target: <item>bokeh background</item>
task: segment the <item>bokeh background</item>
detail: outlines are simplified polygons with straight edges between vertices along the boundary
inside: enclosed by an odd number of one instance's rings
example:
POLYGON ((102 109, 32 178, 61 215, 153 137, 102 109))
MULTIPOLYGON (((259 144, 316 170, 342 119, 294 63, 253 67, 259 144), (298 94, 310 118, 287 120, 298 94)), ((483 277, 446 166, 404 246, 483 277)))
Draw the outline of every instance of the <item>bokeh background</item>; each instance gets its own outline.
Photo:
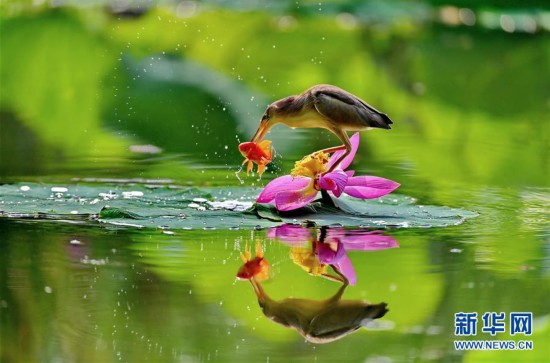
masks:
MULTIPOLYGON (((399 193, 412 196, 421 203, 467 208, 481 215, 462 226, 433 230, 387 231, 399 241, 400 249, 351 254, 359 276, 358 286, 348 290, 346 297, 388 302, 390 311, 379 330, 359 332, 329 346, 307 344, 296 333, 271 323, 261 314, 249 285, 234 279, 244 245, 266 240, 264 231, 177 231, 176 235, 146 230, 0 219, 0 359, 7 362, 202 361, 338 361, 376 362, 409 361, 495 361, 542 362, 548 360, 550 282, 550 4, 546 1, 451 0, 411 1, 128 1, 3 0, 0 6, 0 183, 91 184, 106 191, 119 185, 153 183, 194 187, 259 186, 290 169, 294 161, 311 152, 338 143, 329 133, 317 130, 292 130, 279 125, 269 134, 278 155, 261 180, 236 173, 242 161, 236 145, 251 138, 268 103, 320 83, 336 84, 362 98, 394 119, 394 129, 364 132, 354 166, 358 173, 384 176, 402 183, 399 193), (453 313, 461 311, 532 311, 536 317, 533 352, 456 352, 453 347, 453 313)), ((334 283, 306 275, 288 259, 288 248, 269 239, 264 244, 276 275, 266 287, 277 299, 290 296, 325 297, 336 291, 334 283)))

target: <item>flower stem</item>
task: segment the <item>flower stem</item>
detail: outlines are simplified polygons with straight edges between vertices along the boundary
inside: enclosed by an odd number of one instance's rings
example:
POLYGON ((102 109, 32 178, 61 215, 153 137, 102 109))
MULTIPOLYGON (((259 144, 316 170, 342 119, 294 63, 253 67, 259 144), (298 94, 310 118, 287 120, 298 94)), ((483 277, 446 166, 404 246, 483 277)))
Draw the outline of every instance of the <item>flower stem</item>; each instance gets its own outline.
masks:
POLYGON ((327 191, 322 189, 321 191, 322 199, 322 203, 330 207, 337 208, 334 202, 330 196, 327 191))

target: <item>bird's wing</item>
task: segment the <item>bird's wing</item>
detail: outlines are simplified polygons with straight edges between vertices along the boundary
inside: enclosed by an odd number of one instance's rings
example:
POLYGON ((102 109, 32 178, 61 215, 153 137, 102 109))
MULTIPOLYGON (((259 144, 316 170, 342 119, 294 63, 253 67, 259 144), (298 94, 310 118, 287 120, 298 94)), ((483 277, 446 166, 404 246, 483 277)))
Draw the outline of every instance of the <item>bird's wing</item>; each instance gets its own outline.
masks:
POLYGON ((336 306, 332 306, 321 312, 311 320, 310 326, 307 332, 310 337, 327 342, 338 338, 353 332, 369 321, 383 317, 387 311, 386 304, 382 303, 373 305, 362 301, 340 301, 336 306))
POLYGON ((338 124, 343 125, 370 127, 389 129, 393 122, 386 114, 382 113, 359 98, 339 88, 332 86, 322 86, 310 90, 314 99, 314 105, 317 111, 322 115, 338 124))

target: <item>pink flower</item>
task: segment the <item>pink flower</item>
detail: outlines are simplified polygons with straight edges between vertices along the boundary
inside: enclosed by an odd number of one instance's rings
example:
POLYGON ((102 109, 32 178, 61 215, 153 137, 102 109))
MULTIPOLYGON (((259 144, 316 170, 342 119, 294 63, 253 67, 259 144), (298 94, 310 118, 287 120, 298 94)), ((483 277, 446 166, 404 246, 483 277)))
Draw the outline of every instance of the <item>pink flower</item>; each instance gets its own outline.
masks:
POLYGON ((320 190, 327 190, 337 197, 344 193, 357 198, 366 199, 377 198, 390 193, 397 188, 400 184, 391 180, 374 176, 354 176, 354 171, 345 171, 352 161, 357 151, 359 143, 359 133, 355 133, 350 139, 352 146, 352 150, 332 172, 323 174, 325 170, 329 169, 344 152, 344 150, 335 152, 330 158, 322 151, 311 154, 296 163, 290 175, 286 175, 275 179, 268 183, 261 193, 257 200, 258 203, 274 203, 277 209, 281 211, 289 211, 305 206, 314 200, 320 190))
MULTIPOLYGON (((329 265, 333 266, 339 270, 348 280, 351 285, 355 285, 357 278, 354 268, 347 252, 351 250, 368 251, 374 251, 399 247, 396 239, 391 236, 385 235, 379 230, 347 230, 343 228, 332 229, 324 228, 317 230, 316 237, 312 230, 298 226, 289 225, 285 225, 278 227, 269 229, 267 233, 268 238, 278 239, 281 242, 289 245, 293 248, 308 245, 311 241, 311 249, 310 254, 314 254, 319 265, 314 268, 307 266, 307 270, 311 273, 315 271, 319 272, 323 270, 322 266, 329 265)), ((301 259, 294 258, 295 262, 300 261, 308 261, 311 266, 311 260, 302 257, 301 259)))

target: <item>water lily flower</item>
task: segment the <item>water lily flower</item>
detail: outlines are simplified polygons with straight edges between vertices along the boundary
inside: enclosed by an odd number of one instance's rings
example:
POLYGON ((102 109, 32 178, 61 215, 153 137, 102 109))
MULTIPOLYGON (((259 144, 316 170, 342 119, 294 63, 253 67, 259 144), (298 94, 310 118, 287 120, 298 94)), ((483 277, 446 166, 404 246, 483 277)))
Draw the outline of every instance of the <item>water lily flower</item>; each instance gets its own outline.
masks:
POLYGON ((271 140, 265 140, 259 143, 251 142, 244 142, 239 145, 239 150, 245 159, 242 164, 248 163, 247 168, 247 175, 251 172, 253 168, 253 163, 257 163, 258 167, 257 171, 259 176, 261 177, 266 168, 266 165, 272 161, 272 157, 271 140))
POLYGON ((385 235, 381 230, 349 230, 342 228, 324 228, 313 230, 299 226, 285 225, 269 229, 266 237, 276 239, 291 246, 291 255, 293 262, 312 275, 334 278, 327 274, 327 266, 333 266, 348 279, 350 285, 356 285, 357 277, 353 265, 347 253, 352 250, 361 251, 374 251, 399 247, 396 239, 391 236, 385 235))
POLYGON ((391 180, 374 176, 354 176, 354 171, 344 171, 352 162, 359 145, 359 133, 355 133, 350 139, 352 146, 351 151, 332 172, 324 173, 344 154, 344 150, 337 151, 331 157, 323 151, 313 153, 296 162, 291 174, 277 178, 268 183, 257 199, 257 203, 274 203, 277 209, 281 211, 293 210, 305 206, 314 200, 320 190, 330 191, 337 199, 343 193, 357 198, 366 199, 377 198, 390 193, 397 188, 400 184, 391 180))

